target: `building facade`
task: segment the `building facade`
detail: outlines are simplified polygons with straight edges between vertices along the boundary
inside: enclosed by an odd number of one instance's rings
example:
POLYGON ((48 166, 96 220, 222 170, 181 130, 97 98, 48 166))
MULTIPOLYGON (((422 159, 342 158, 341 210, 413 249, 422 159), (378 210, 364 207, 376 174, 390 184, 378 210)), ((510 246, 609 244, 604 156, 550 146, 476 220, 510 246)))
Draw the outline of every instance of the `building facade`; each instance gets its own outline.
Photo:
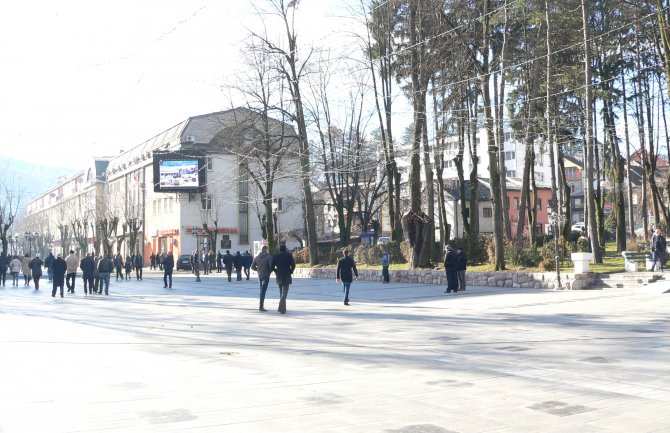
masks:
POLYGON ((281 233, 292 233, 300 237, 303 225, 303 213, 300 177, 295 175, 299 168, 296 133, 291 127, 276 120, 263 118, 253 111, 240 108, 189 118, 136 146, 113 157, 97 159, 93 167, 79 172, 27 204, 25 225, 35 232, 49 234, 51 240, 44 245, 58 251, 75 248, 82 255, 86 252, 131 254, 140 252, 146 262, 151 254, 172 251, 175 255, 188 254, 194 250, 253 250, 255 245, 264 243, 263 221, 266 216, 264 198, 273 202, 272 213, 276 234, 282 240, 281 233), (205 162, 203 167, 205 183, 199 191, 164 191, 154 186, 155 152, 167 152, 174 155, 200 155, 205 162), (264 168, 270 165, 276 169, 270 173, 264 168))

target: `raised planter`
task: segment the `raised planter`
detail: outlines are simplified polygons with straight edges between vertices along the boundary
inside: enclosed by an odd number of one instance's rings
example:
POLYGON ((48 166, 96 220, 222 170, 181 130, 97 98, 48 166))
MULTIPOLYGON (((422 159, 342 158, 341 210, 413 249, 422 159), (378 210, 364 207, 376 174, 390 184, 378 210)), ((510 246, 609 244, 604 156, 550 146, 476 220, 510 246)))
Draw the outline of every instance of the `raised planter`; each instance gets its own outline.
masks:
POLYGON ((574 274, 585 273, 589 273, 589 267, 590 263, 593 259, 593 253, 585 252, 577 252, 571 254, 571 259, 574 264, 574 274))

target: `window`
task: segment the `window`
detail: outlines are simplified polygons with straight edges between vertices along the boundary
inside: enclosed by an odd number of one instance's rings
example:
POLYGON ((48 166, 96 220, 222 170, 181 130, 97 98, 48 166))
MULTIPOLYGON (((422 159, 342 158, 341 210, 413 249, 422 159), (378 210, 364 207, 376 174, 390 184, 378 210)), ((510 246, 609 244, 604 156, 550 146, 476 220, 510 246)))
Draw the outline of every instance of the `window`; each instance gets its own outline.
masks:
POLYGON ((577 172, 575 167, 566 167, 565 170, 565 175, 567 179, 573 179, 577 177, 577 172))
POLYGON ((513 204, 514 208, 515 209, 519 209, 519 197, 514 197, 513 201, 514 205, 513 204))
POLYGON ((514 170, 507 170, 506 172, 506 176, 509 177, 515 178, 516 176, 516 171, 514 170))
POLYGON ((575 198, 574 201, 574 206, 577 207, 582 207, 582 199, 580 198, 575 198))
POLYGON ((544 173, 536 172, 535 173, 535 177, 537 181, 543 182, 544 180, 544 173))
POLYGON ((284 210, 283 205, 283 197, 278 197, 273 199, 273 210, 276 212, 281 212, 284 210))
POLYGON ((573 193, 575 192, 575 186, 574 184, 570 184, 570 192, 573 193))
POLYGON ((212 208, 212 195, 208 194, 203 194, 201 198, 201 206, 202 210, 211 210, 212 208))
POLYGON ((484 207, 483 210, 483 217, 488 219, 492 218, 492 208, 486 207, 484 207))
POLYGON ((212 171, 213 169, 213 158, 209 156, 207 156, 206 159, 206 167, 207 171, 212 171))
POLYGON ((540 198, 536 198, 536 210, 542 210, 542 202, 540 198))
POLYGON ((504 160, 506 161, 515 159, 515 151, 505 151, 504 154, 504 160))

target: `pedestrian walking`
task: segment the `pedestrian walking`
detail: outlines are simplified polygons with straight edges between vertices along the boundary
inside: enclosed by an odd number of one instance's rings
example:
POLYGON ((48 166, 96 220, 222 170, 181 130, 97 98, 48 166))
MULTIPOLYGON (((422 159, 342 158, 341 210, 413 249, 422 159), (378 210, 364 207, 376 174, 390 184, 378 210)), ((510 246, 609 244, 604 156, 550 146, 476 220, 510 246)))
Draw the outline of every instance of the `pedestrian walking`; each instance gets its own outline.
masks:
POLYGON ((52 263, 52 297, 56 297, 57 289, 60 288, 60 297, 63 299, 64 295, 65 275, 67 270, 67 265, 66 261, 62 258, 62 254, 58 252, 57 256, 52 263))
POLYGON ((80 268, 82 271, 82 278, 84 287, 85 295, 92 294, 94 289, 95 261, 91 253, 87 253, 87 255, 81 260, 80 264, 80 268))
POLYGON ((272 268, 275 273, 277 283, 280 290, 280 298, 278 310, 281 314, 286 314, 286 302, 290 284, 292 284, 292 274, 295 269, 295 262, 292 255, 288 252, 287 253, 286 245, 281 244, 279 253, 273 257, 273 264, 272 268))
MULTIPOLYGON (((124 264, 123 259, 120 253, 118 253, 114 258, 114 265, 116 273, 116 281, 122 280, 124 279, 123 274, 123 270, 124 264)), ((126 259, 126 264, 128 261, 128 259, 126 259)))
POLYGON ((653 264, 652 265, 651 271, 655 271, 656 263, 658 262, 660 266, 660 271, 663 272, 664 268, 667 245, 665 237, 662 234, 661 230, 657 228, 654 235, 652 236, 651 247, 653 264))
POLYGON ((349 250, 345 249, 343 253, 343 258, 338 261, 336 280, 338 284, 342 281, 344 294, 344 305, 349 306, 349 296, 351 284, 354 277, 358 279, 358 274, 355 262, 351 256, 349 250))
POLYGON ((135 269, 136 277, 137 280, 142 280, 143 276, 143 268, 144 264, 143 261, 143 257, 141 254, 137 253, 134 256, 133 261, 133 265, 135 269))
POLYGON ((467 261, 467 257, 464 252, 462 247, 457 247, 457 263, 458 291, 466 291, 466 277, 467 261))
POLYGON ((40 254, 36 252, 35 258, 32 259, 29 264, 33 281, 34 283, 35 290, 39 290, 40 279, 42 276, 42 269, 44 262, 40 258, 40 254))
POLYGON ((52 265, 55 258, 52 252, 50 251, 47 257, 45 258, 44 265, 47 269, 47 271, 48 281, 51 282, 52 280, 52 265))
POLYGON ((157 258, 156 254, 155 254, 152 249, 152 252, 150 256, 150 270, 156 270, 156 262, 157 262, 156 258, 157 258))
POLYGON ((6 281, 6 275, 9 268, 10 260, 5 251, 2 251, 2 253, 0 253, 0 284, 4 287, 5 287, 6 281))
POLYGON ((216 259, 217 273, 221 273, 223 268, 223 255, 220 250, 217 252, 216 259))
POLYGON ((31 274, 30 263, 32 259, 29 253, 25 253, 25 254, 21 262, 21 271, 24 277, 24 286, 29 287, 30 285, 31 278, 31 274))
POLYGON ((381 263, 382 267, 383 283, 389 283, 390 281, 389 268, 390 262, 390 258, 388 252, 384 252, 382 256, 381 263))
POLYGON ((101 278, 100 272, 98 268, 99 263, 102 258, 102 256, 95 256, 94 259, 94 271, 93 275, 94 281, 94 292, 97 293, 101 292, 100 278, 101 278))
MULTIPOLYGON (((127 255, 125 261, 124 267, 125 275, 125 280, 130 280, 131 276, 132 268, 132 259, 130 255, 127 255)), ((122 280, 124 279, 122 275, 122 280)))
POLYGON ((444 263, 447 279, 447 288, 445 293, 456 293, 458 290, 458 259, 457 254, 449 244, 446 248, 446 253, 444 263))
POLYGON ((106 255, 108 256, 103 257, 98 264, 98 269, 100 273, 100 285, 99 290, 102 295, 103 288, 103 283, 104 285, 105 295, 109 295, 109 291, 110 277, 113 271, 114 267, 113 261, 111 255, 106 255))
POLYGON ((235 269, 237 278, 237 282, 242 280, 242 278, 243 258, 242 257, 239 251, 238 250, 233 258, 233 265, 235 269))
POLYGON ((164 279, 164 288, 172 288, 172 276, 174 265, 174 259, 171 251, 166 256, 163 261, 164 279))
POLYGON ((227 274, 228 282, 231 282, 231 277, 233 265, 234 259, 233 261, 233 256, 231 255, 229 250, 226 250, 226 254, 223 256, 222 260, 227 274))
POLYGON ((73 250, 70 250, 70 253, 65 260, 67 265, 66 284, 69 292, 74 294, 76 274, 77 270, 79 266, 80 260, 75 254, 73 250))
POLYGON ((215 250, 210 250, 209 255, 209 271, 213 273, 216 268, 216 255, 214 251, 215 250))
POLYGON ((18 276, 21 271, 22 265, 21 267, 21 262, 18 257, 18 256, 15 255, 10 263, 10 266, 9 266, 12 277, 13 282, 13 286, 17 287, 19 279, 18 276))
POLYGON ((166 255, 165 251, 163 251, 158 258, 159 268, 159 270, 164 270, 164 262, 166 255))
POLYGON ((273 257, 268 252, 268 246, 263 246, 261 251, 253 260, 251 266, 252 269, 257 272, 259 280, 260 290, 260 298, 259 311, 267 311, 264 307, 264 302, 270 277, 273 267, 273 257))
POLYGON ((253 258, 249 251, 247 249, 242 256, 243 260, 243 267, 244 273, 246 277, 246 281, 250 279, 250 269, 253 262, 253 258))

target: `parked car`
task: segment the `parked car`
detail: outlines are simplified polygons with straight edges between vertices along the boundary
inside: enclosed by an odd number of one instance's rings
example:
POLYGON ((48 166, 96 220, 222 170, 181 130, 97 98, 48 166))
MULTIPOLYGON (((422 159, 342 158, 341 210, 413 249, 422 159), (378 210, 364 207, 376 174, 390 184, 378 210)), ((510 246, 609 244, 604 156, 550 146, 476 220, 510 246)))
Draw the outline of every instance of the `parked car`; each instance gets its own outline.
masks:
POLYGON ((577 222, 571 226, 571 231, 576 232, 580 232, 586 229, 585 224, 584 222, 577 222))
POLYGON ((190 260, 190 255, 180 255, 177 261, 176 266, 177 271, 182 270, 192 270, 192 268, 190 260))
POLYGON ((382 245, 387 243, 391 241, 391 238, 387 236, 380 236, 377 241, 377 245, 382 245))

